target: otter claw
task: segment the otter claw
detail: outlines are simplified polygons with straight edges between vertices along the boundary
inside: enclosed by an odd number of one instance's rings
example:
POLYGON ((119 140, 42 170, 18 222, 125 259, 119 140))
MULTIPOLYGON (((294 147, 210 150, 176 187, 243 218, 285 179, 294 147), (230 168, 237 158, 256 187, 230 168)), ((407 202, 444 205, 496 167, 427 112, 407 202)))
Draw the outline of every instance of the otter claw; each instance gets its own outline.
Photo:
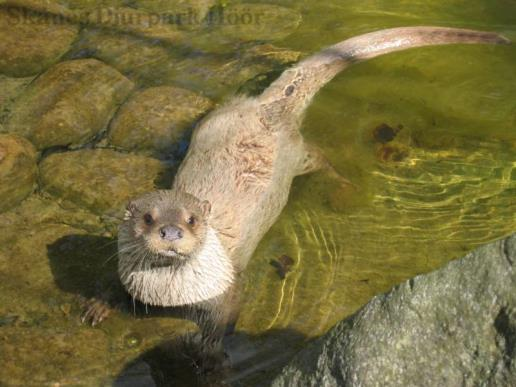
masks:
POLYGON ((84 308, 85 310, 81 317, 81 322, 84 324, 88 323, 94 327, 103 322, 109 315, 112 309, 106 303, 98 299, 92 298, 84 303, 84 308))

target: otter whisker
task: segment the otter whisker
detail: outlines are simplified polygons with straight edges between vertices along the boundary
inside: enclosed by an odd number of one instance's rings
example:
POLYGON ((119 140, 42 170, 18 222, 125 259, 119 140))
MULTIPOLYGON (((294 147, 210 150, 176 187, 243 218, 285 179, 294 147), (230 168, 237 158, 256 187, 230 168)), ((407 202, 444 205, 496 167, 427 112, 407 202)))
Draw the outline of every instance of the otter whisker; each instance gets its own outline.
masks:
POLYGON ((102 266, 105 266, 108 262, 121 253, 132 249, 139 246, 142 243, 140 242, 136 242, 131 245, 127 246, 125 246, 117 251, 117 252, 113 254, 105 260, 102 266))

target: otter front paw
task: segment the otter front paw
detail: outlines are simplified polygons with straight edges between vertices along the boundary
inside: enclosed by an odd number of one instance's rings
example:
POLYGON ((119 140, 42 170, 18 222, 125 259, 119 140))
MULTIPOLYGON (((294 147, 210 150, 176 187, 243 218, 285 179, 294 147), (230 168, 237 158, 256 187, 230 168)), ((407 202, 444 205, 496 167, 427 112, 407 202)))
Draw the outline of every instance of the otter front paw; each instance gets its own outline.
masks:
POLYGON ((109 304, 104 301, 94 298, 90 298, 92 299, 87 300, 82 303, 83 313, 81 317, 82 323, 87 324, 91 324, 93 327, 99 324, 103 321, 109 316, 111 312, 111 308, 109 304))

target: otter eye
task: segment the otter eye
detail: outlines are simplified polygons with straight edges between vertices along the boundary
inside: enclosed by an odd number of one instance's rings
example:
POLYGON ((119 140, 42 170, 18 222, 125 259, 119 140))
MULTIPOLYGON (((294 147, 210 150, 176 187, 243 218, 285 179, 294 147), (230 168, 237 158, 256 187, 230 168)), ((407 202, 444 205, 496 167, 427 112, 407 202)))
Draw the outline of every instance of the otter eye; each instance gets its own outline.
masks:
POLYGON ((187 221, 188 224, 193 226, 194 224, 195 226, 196 220, 194 216, 190 216, 187 221))
POLYGON ((154 223, 154 220, 151 214, 147 213, 148 214, 145 214, 143 218, 146 225, 150 226, 151 225, 154 223))

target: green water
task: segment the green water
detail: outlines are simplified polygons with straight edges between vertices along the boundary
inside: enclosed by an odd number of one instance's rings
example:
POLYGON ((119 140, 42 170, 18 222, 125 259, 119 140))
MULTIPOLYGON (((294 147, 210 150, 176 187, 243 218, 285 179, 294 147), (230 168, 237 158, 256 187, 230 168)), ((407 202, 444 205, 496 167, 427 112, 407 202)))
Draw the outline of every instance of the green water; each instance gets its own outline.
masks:
MULTIPOLYGON (((321 91, 309 109, 302 130, 306 138, 320 146, 339 172, 354 183, 356 189, 344 189, 322 173, 296 178, 287 208, 259 246, 247 270, 244 302, 236 333, 227 343, 233 367, 228 379, 236 385, 265 384, 279 367, 308 341, 325 333, 332 325, 355 312, 372 297, 413 276, 433 270, 483 244, 516 231, 516 51, 514 47, 453 46, 418 49, 382 57, 346 70, 321 91), (374 138, 374 130, 383 124, 400 130, 394 140, 384 145, 374 138), (287 254, 295 262, 283 281, 270 261, 287 254)), ((72 152, 62 146, 41 148, 29 134, 29 138, 38 148, 39 176, 33 193, 0 217, 0 385, 109 385, 122 371, 142 358, 152 365, 157 381, 178 375, 162 344, 194 328, 190 323, 156 315, 134 317, 130 309, 115 312, 98 328, 81 325, 79 298, 92 296, 114 281, 116 258, 106 261, 116 253, 116 227, 125 199, 153 185, 166 186, 184 150, 174 148, 174 156, 159 167, 147 149, 108 151, 89 156, 89 149, 72 152), (134 180, 124 181, 128 168, 135 173, 134 180)), ((383 28, 406 25, 437 25, 494 30, 516 40, 516 2, 511 0, 489 1, 303 1, 253 2, 287 7, 286 21, 269 26, 272 41, 267 41, 263 31, 226 31, 211 27, 183 26, 181 44, 90 26, 81 29, 58 61, 94 56, 115 68, 134 83, 132 91, 158 85, 184 87, 221 104, 238 90, 257 91, 268 74, 276 74, 291 60, 357 34, 383 28), (275 53, 272 60, 253 53, 256 46, 275 53)), ((24 97, 22 90, 37 74, 20 72, 1 80, 0 133, 10 131, 8 101, 24 97)), ((112 113, 93 141, 79 141, 74 148, 113 148, 105 133, 112 113)), ((49 2, 74 9, 93 6, 91 1, 49 2)), ((108 1, 107 5, 121 5, 124 1, 108 1)), ((221 6, 228 7, 239 2, 227 1, 221 6)), ((131 97, 129 90, 120 99, 131 97)))

